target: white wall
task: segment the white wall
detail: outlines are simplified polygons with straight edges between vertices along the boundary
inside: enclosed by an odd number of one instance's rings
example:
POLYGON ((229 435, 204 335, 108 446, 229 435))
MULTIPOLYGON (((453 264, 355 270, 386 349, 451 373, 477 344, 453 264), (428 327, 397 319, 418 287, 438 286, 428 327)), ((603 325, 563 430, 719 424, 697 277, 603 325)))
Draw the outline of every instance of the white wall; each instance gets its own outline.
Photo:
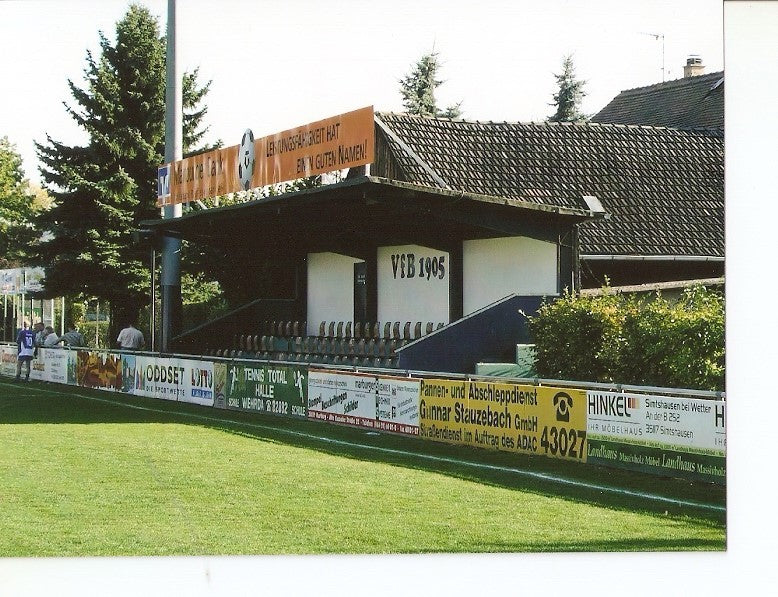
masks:
POLYGON ((463 241, 463 314, 467 315, 509 294, 550 296, 557 294, 557 244, 524 237, 499 238, 463 241))
POLYGON ((378 288, 377 314, 379 322, 420 322, 449 323, 449 300, 450 260, 447 252, 414 245, 379 247, 377 252, 378 288))
POLYGON ((312 253, 307 255, 307 330, 309 335, 317 335, 321 321, 341 321, 345 322, 353 320, 354 310, 354 264, 362 260, 338 254, 328 253, 312 253))

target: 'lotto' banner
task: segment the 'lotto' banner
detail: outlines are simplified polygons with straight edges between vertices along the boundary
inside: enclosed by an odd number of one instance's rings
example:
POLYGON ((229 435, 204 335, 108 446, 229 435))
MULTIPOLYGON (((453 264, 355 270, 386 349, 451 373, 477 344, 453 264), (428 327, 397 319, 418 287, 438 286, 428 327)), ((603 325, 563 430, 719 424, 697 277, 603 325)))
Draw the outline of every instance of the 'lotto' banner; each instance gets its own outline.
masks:
POLYGON ((187 402, 207 406, 214 406, 214 386, 213 363, 191 359, 163 358, 129 355, 122 355, 127 378, 134 381, 125 384, 125 390, 137 395, 161 399, 187 402))
POLYGON ((307 368, 303 366, 289 365, 280 365, 258 362, 253 363, 244 362, 226 364, 226 385, 225 389, 226 409, 239 410, 297 417, 306 417, 306 410, 305 406, 307 385, 307 368))
POLYGON ((432 440, 581 461, 586 462, 586 393, 579 390, 479 382, 425 379, 421 381, 419 411, 420 417, 420 436, 432 440))
POLYGON ((725 402, 721 401, 650 395, 592 391, 587 391, 588 432, 589 442, 588 456, 590 462, 669 475, 681 473, 685 476, 721 483, 725 482, 726 458, 725 402))

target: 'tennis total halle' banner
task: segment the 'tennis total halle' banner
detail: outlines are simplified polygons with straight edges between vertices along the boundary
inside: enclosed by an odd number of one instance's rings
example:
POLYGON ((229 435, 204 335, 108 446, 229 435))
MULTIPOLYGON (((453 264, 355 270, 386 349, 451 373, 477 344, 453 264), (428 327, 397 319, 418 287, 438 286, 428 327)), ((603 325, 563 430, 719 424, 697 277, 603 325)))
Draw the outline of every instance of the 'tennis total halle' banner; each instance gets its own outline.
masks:
POLYGON ((225 407, 232 410, 239 410, 306 418, 307 368, 303 366, 291 365, 279 365, 262 362, 239 362, 226 365, 226 378, 222 381, 221 371, 215 371, 215 376, 220 379, 216 382, 217 387, 223 384, 224 389, 223 394, 224 398, 216 403, 218 407, 225 407))
POLYGON ((420 388, 419 411, 419 436, 432 440, 581 461, 586 462, 586 393, 579 390, 467 381, 422 379, 420 388))

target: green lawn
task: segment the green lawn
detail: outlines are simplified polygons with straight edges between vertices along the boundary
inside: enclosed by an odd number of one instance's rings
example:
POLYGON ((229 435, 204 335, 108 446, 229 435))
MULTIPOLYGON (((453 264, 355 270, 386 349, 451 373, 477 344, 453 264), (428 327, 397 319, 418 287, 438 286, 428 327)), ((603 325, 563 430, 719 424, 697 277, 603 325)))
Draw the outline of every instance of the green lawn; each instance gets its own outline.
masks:
POLYGON ((541 458, 456 447, 312 422, 271 418, 47 384, 15 384, 2 379, 0 391, 0 556, 173 555, 281 554, 672 550, 720 550, 725 548, 725 489, 709 485, 654 478, 541 458), (692 503, 684 505, 643 497, 643 492, 692 503), (588 488, 558 482, 557 477, 598 486, 588 488), (547 480, 521 472, 548 474, 547 480), (627 496, 617 488, 636 492, 627 496))

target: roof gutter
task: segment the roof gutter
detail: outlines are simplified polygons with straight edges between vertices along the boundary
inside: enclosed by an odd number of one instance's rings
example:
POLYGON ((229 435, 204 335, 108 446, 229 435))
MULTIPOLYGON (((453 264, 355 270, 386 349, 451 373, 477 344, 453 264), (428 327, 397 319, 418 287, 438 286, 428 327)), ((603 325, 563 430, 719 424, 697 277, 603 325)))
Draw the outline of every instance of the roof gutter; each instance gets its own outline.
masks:
POLYGON ((424 193, 459 201, 463 198, 487 204, 499 205, 528 210, 538 213, 548 213, 579 218, 596 219, 605 216, 602 212, 553 206, 514 199, 471 193, 444 188, 432 187, 372 176, 360 176, 336 183, 270 197, 253 200, 242 203, 186 213, 180 218, 173 220, 154 219, 141 221, 138 227, 146 229, 156 229, 167 235, 176 234, 175 229, 193 220, 199 220, 203 218, 228 217, 238 212, 242 213, 247 209, 257 208, 262 209, 281 209, 292 199, 299 201, 324 200, 328 192, 350 188, 361 189, 363 193, 372 187, 398 189, 416 193, 424 193))
POLYGON ((683 261, 706 262, 725 262, 725 257, 690 255, 691 256, 673 255, 609 255, 587 254, 581 254, 580 259, 590 261, 683 261))

